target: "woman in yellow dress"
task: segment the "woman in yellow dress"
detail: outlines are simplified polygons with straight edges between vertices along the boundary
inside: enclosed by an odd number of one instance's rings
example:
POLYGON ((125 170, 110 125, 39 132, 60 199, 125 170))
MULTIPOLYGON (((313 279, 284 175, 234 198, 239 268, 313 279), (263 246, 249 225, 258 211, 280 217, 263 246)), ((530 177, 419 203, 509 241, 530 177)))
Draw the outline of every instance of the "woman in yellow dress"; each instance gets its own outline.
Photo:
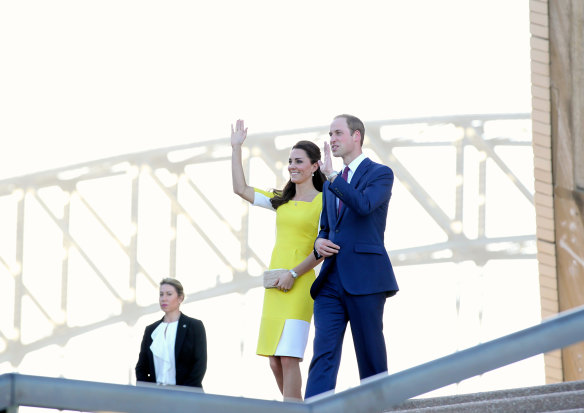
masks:
POLYGON ((270 209, 276 211, 276 241, 271 258, 269 269, 282 269, 274 288, 265 290, 261 322, 257 350, 257 354, 269 357, 270 365, 284 400, 302 400, 302 381, 299 364, 303 358, 313 312, 313 301, 310 295, 310 288, 315 278, 314 267, 321 261, 316 259, 313 253, 313 247, 318 231, 319 219, 322 206, 322 187, 326 179, 320 170, 319 163, 321 156, 319 147, 311 141, 300 141, 294 145, 290 153, 288 170, 291 176, 283 190, 270 192, 257 189, 247 185, 242 165, 242 145, 248 135, 243 120, 238 120, 234 129, 232 124, 231 132, 233 189, 236 194, 254 205, 270 209))

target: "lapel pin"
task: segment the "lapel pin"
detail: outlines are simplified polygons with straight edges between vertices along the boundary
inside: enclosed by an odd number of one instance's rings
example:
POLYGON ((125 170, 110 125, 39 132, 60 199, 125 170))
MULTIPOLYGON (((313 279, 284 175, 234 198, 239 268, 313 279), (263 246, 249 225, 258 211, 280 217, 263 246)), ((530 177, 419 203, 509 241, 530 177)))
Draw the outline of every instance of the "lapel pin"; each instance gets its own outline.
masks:
POLYGON ((183 324, 183 328, 186 328, 186 324, 183 324))

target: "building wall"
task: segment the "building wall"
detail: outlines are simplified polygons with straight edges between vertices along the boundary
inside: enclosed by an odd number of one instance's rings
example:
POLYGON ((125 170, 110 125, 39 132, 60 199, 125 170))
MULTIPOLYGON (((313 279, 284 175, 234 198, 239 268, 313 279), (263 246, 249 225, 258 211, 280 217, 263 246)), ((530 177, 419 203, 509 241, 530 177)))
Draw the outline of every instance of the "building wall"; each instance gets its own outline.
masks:
MULTIPOLYGON (((578 0, 552 1, 530 0, 531 44, 532 58, 533 134, 534 166, 538 255, 542 311, 543 318, 584 304, 584 141, 583 137, 584 81, 584 4, 578 0)), ((584 379, 584 342, 545 355, 546 381, 550 383, 584 379)))
MULTIPOLYGON (((546 318, 558 313, 559 309, 556 264, 555 225, 553 207, 553 185, 552 172, 550 72, 549 37, 549 17, 548 0, 530 0, 531 55, 533 144, 534 158, 535 198, 537 230, 536 230, 540 279, 542 318, 546 318)), ((546 383, 554 383, 563 381, 561 350, 545 354, 546 383)))

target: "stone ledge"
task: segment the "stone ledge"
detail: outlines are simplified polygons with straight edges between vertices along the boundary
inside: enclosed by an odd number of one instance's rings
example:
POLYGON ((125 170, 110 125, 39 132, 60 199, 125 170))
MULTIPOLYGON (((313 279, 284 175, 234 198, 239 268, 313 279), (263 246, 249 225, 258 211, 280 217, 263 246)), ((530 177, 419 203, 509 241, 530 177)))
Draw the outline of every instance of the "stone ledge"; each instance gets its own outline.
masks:
POLYGON ((563 409, 584 408, 584 381, 553 384, 531 387, 444 397, 421 399, 411 399, 401 405, 385 411, 387 412, 402 411, 433 412, 527 412, 558 411, 563 409))

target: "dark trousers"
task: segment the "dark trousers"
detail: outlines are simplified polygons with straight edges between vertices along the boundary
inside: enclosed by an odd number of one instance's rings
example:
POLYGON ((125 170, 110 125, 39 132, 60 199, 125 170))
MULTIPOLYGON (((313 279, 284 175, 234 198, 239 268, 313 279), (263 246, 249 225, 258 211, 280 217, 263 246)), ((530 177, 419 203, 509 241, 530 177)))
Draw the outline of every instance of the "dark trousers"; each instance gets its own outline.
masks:
POLYGON ((350 321, 360 377, 362 379, 387 371, 387 358, 385 342, 383 331, 383 314, 386 297, 386 293, 380 293, 365 295, 352 295, 347 293, 342 286, 336 268, 333 268, 314 302, 314 310, 315 332, 313 356, 309 369, 305 397, 308 398, 335 388, 342 350, 342 345, 347 323, 350 321))

